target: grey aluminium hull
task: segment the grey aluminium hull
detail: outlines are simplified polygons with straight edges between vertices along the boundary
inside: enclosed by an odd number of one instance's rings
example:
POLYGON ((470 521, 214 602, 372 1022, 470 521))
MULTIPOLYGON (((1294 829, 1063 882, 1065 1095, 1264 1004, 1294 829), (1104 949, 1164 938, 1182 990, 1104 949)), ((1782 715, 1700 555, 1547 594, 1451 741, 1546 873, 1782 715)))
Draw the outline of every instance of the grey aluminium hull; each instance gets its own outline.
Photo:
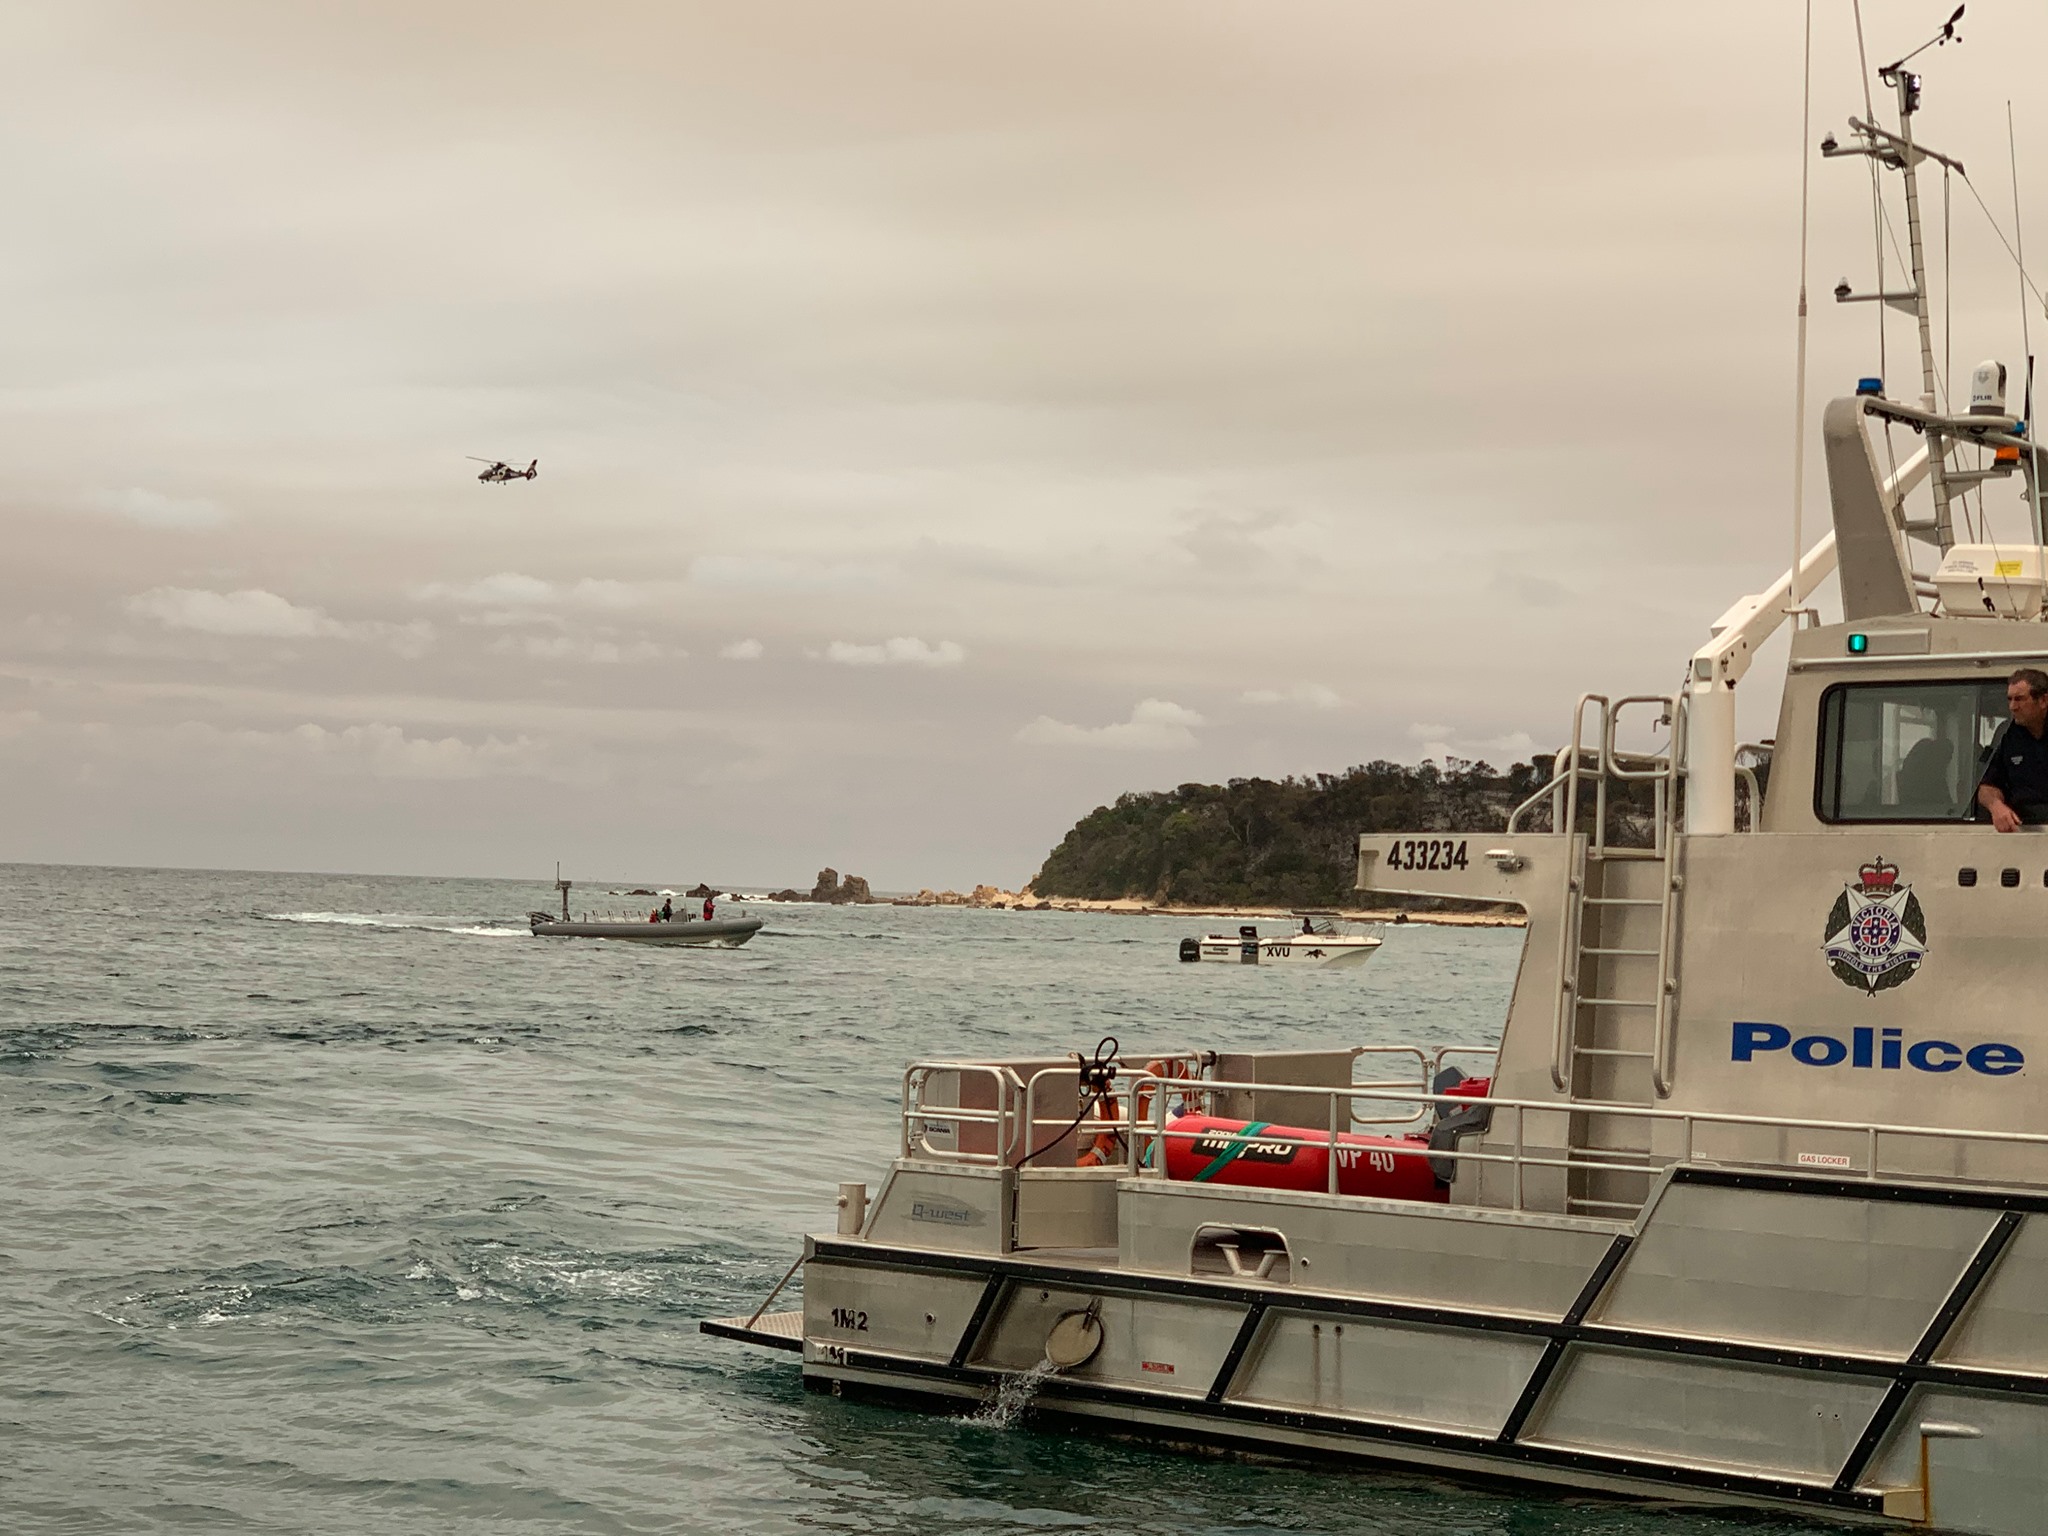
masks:
POLYGON ((734 947, 745 943, 764 926, 764 920, 752 917, 723 919, 661 922, 588 922, 545 919, 536 914, 531 923, 533 935, 543 937, 602 939, 660 945, 734 947))
POLYGON ((867 1235, 817 1236, 807 1242, 803 1311, 707 1322, 706 1332, 799 1352, 807 1387, 959 1410, 1036 1366, 1060 1317, 1085 1310, 1099 1320, 1103 1343, 1087 1363, 1036 1383, 1034 1413, 1169 1440, 1403 1465, 1618 1495, 1810 1510, 1853 1523, 1920 1524, 1932 1499, 1942 1529, 2014 1530, 2013 1479, 2027 1480, 2048 1418, 2048 1352, 2031 1324, 2048 1254, 2048 1200, 2036 1195, 1694 1167, 1672 1169, 1639 1220, 1627 1223, 1373 1202, 1330 1203, 1282 1192, 1196 1189, 1140 1180, 1088 1191, 1122 1206, 1120 1249, 992 1252, 933 1247, 904 1230, 945 1206, 953 1223, 980 1203, 961 1185, 937 1194, 901 1164, 906 1211, 879 1212, 867 1235), (1253 1228, 1287 1233, 1290 1278, 1189 1270, 1189 1238, 1253 1228))

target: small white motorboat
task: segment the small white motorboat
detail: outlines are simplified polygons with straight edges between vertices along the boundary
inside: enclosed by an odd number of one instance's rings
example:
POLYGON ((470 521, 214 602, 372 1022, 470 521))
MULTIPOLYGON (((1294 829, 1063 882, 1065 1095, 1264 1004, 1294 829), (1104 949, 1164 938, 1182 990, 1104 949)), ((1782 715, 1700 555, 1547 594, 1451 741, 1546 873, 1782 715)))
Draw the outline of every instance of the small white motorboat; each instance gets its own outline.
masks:
POLYGON ((1238 964, 1284 965, 1326 968, 1361 966, 1383 944, 1383 936, 1374 928, 1340 927, 1338 921, 1327 916, 1304 914, 1299 928, 1280 934, 1262 935, 1256 924, 1242 924, 1235 935, 1217 934, 1185 938, 1180 941, 1179 956, 1182 962, 1210 961, 1238 964))

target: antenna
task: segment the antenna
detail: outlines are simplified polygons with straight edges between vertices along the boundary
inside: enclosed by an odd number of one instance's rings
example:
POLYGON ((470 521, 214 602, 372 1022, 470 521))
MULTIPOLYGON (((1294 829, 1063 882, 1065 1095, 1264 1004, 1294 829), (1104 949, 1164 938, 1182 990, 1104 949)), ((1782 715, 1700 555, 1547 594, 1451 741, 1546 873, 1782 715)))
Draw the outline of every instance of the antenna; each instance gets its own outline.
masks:
MULTIPOLYGON (((1879 78, 1896 91, 1899 130, 1895 133, 1878 126, 1875 120, 1849 119, 1858 142, 1844 147, 1830 137, 1821 145, 1823 157, 1861 154, 1871 161, 1873 180, 1873 227, 1879 282, 1877 293, 1855 294, 1845 280, 1834 289, 1837 302, 1872 302, 1906 311, 1915 321, 1921 368, 1921 410, 1933 414, 1939 407, 1939 379, 1935 369, 1923 232, 1917 184, 1917 166, 1929 160, 1961 173, 1961 163, 1915 142, 1912 120, 1920 105, 1921 77, 1903 68, 1905 59, 1879 70, 1879 78), (1884 289, 1884 218, 1876 175, 1879 165, 1899 171, 1903 182, 1911 287, 1895 292, 1884 289)), ((1953 544, 1948 435, 1927 422, 1929 484, 1934 505, 1933 542, 1945 553, 1953 544)), ((1951 39, 1960 8, 1936 37, 1916 53, 1951 39)), ((1885 333, 1881 308, 1879 326, 1880 380, 1883 376, 1885 333)))
POLYGON ((2027 356, 2028 370, 2023 408, 2026 416, 2025 431, 2028 448, 2026 469, 2031 503, 2031 516, 2038 557, 2048 567, 2048 533, 2044 533, 2039 480, 2039 463, 2034 450, 2037 439, 2032 398, 2033 391, 2034 357, 2031 346, 2026 283, 2023 255, 2023 237, 2020 224, 2020 202, 2016 163, 2016 141, 2011 102, 2007 100, 2009 155, 2015 217, 2015 259, 2020 271, 2020 298, 2024 349, 2027 356))
POLYGON ((1795 430, 1792 513, 1792 556, 1788 586, 1788 609, 1796 613, 1801 603, 1800 570, 1804 554, 1803 513, 1808 315, 1808 237, 1811 155, 1807 147, 1810 135, 1812 0, 1805 0, 1804 84, 1802 101, 1800 271, 1797 308, 1797 335, 1795 377, 1795 430))

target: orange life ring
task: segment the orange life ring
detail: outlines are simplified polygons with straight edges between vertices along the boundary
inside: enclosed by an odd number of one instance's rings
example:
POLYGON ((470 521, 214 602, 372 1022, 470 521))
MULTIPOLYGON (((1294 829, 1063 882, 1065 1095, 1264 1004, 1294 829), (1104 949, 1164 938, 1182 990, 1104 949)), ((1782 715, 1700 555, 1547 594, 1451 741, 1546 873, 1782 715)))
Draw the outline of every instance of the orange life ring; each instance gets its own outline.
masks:
MULTIPOLYGON (((1178 1059, 1168 1060, 1153 1060, 1146 1064, 1146 1076, 1163 1082, 1187 1080, 1191 1075, 1188 1064, 1178 1059)), ((1151 1085, 1138 1088, 1135 1105, 1136 1117, 1141 1122, 1146 1120, 1155 1090, 1151 1085)), ((1175 1095, 1185 1102, 1185 1095, 1175 1095)))
MULTIPOLYGON (((1097 1097, 1093 1105, 1094 1119, 1098 1124, 1113 1125, 1119 1129, 1097 1132, 1087 1148, 1077 1155, 1075 1167, 1107 1166, 1124 1160, 1126 1153, 1118 1100, 1112 1095, 1097 1097)), ((1133 1098, 1133 1127, 1143 1127, 1148 1120, 1156 1089, 1154 1084, 1147 1082, 1136 1087, 1133 1098)), ((1174 1080, 1188 1076, 1185 1064, 1177 1060, 1151 1060, 1146 1065, 1144 1075, 1147 1079, 1174 1080)))
MULTIPOLYGON (((1087 1148, 1076 1155, 1075 1167, 1105 1166, 1124 1160, 1123 1136, 1120 1130, 1101 1132, 1095 1135, 1087 1148)), ((1098 1124, 1121 1126, 1121 1121, 1117 1102, 1114 1096, 1105 1095, 1096 1097, 1092 1105, 1094 1121, 1098 1124)))

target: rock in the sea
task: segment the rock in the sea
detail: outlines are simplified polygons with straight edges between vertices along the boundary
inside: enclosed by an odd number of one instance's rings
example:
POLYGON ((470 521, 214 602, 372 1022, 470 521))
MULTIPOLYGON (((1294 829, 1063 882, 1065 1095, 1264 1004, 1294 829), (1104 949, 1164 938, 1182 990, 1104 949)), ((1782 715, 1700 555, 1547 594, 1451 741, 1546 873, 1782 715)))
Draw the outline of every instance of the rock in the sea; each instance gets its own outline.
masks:
POLYGON ((813 889, 807 899, 814 902, 836 904, 868 904, 874 901, 869 882, 860 876, 848 875, 842 880, 836 871, 828 867, 820 871, 813 889))
POLYGON ((698 899, 715 896, 719 894, 706 884, 701 882, 698 886, 684 893, 688 897, 698 899))
POLYGON ((785 889, 771 893, 763 899, 778 902, 803 902, 812 899, 808 894, 792 889, 785 889))

